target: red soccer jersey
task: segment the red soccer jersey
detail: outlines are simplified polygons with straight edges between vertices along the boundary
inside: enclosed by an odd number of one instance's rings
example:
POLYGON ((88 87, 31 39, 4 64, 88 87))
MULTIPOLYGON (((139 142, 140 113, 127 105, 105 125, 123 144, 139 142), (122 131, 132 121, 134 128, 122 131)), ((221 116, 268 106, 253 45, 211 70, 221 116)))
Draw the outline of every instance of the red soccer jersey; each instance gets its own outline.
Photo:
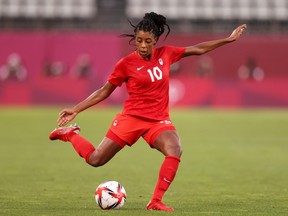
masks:
POLYGON ((152 52, 152 57, 150 60, 146 60, 139 56, 136 51, 121 59, 116 65, 112 73, 108 79, 109 82, 117 86, 121 86, 123 82, 125 82, 127 91, 129 95, 128 99, 125 102, 123 110, 123 114, 128 114, 156 120, 162 120, 169 119, 169 79, 170 65, 180 60, 181 57, 185 50, 185 48, 167 46, 159 48, 154 48, 152 52))

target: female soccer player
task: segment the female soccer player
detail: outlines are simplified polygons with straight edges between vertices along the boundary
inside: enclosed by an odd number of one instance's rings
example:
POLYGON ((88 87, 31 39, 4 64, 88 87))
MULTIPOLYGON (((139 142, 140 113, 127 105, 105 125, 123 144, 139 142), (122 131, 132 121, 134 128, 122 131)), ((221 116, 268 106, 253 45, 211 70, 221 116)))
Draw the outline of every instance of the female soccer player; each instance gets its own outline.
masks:
POLYGON ((143 19, 134 27, 134 34, 126 35, 132 38, 136 45, 136 50, 119 61, 103 86, 74 107, 65 109, 59 113, 58 124, 59 128, 52 131, 49 137, 52 140, 59 140, 71 142, 74 148, 79 155, 85 159, 87 163, 95 167, 101 166, 108 162, 110 159, 126 145, 131 146, 142 136, 151 147, 159 150, 165 157, 159 172, 158 180, 152 197, 145 209, 149 210, 174 211, 174 209, 165 205, 162 201, 162 197, 169 187, 175 177, 180 161, 182 151, 179 137, 170 119, 168 106, 169 100, 169 71, 170 65, 180 60, 181 58, 193 55, 201 55, 238 39, 245 28, 246 30, 246 25, 241 25, 227 38, 200 43, 193 46, 185 47, 164 46, 159 48, 154 47, 160 37, 164 32, 166 26, 168 29, 167 37, 170 32, 170 28, 164 16, 153 12, 146 13, 143 19), (80 127, 76 125, 72 125, 68 127, 62 127, 72 120, 81 112, 97 104, 107 98, 116 88, 121 86, 124 82, 129 96, 124 105, 122 113, 117 115, 113 121, 106 135, 96 149, 91 143, 79 135, 80 127))

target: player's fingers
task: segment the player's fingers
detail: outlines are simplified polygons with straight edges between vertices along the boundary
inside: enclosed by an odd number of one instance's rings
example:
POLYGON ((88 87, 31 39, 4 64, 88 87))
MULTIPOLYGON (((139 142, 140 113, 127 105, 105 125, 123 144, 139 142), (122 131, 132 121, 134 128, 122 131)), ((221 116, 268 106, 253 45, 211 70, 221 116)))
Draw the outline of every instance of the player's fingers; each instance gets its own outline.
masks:
POLYGON ((68 123, 69 119, 68 118, 64 116, 60 116, 57 120, 59 126, 61 123, 62 127, 64 123, 65 124, 68 123))
POLYGON ((65 109, 63 112, 62 110, 59 114, 59 118, 64 116, 66 113, 65 109))
POLYGON ((58 126, 63 126, 67 124, 70 120, 68 118, 62 117, 64 118, 59 119, 58 124, 58 126))
POLYGON ((246 24, 242 24, 244 25, 239 26, 236 31, 236 36, 237 38, 240 37, 240 36, 243 32, 245 28, 246 30, 247 25, 246 27, 246 24))
POLYGON ((247 28, 247 25, 245 24, 241 25, 240 28, 241 32, 247 28))
POLYGON ((60 125, 62 121, 61 117, 60 119, 59 117, 57 120, 58 125, 60 125))
POLYGON ((63 120, 64 116, 68 113, 64 110, 60 112, 58 117, 57 122, 60 122, 61 120, 62 118, 63 120))

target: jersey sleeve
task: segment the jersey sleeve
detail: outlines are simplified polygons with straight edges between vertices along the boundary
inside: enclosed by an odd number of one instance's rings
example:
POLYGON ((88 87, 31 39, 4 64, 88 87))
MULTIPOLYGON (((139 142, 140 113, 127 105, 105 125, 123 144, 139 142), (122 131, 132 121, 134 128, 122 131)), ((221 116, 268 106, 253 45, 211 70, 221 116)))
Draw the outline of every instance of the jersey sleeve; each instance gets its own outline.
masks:
POLYGON ((182 56, 185 51, 185 48, 183 47, 169 46, 164 47, 167 49, 165 51, 170 55, 170 59, 171 63, 172 64, 180 60, 182 56))
POLYGON ((123 59, 118 62, 117 63, 114 68, 113 72, 109 75, 108 80, 110 83, 119 87, 127 80, 125 61, 123 59))

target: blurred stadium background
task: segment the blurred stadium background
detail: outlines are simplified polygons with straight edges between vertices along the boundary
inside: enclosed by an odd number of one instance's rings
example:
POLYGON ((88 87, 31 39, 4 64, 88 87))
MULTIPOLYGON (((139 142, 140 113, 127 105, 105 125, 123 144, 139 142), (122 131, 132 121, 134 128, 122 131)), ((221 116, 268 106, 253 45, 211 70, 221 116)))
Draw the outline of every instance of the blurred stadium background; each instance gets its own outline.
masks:
MULTIPOLYGON (((128 38, 119 38, 120 34, 133 32, 128 20, 136 24, 146 12, 154 11, 166 15, 172 31, 165 42, 161 37, 157 45, 189 46, 204 41, 228 36, 237 25, 247 22, 248 28, 239 41, 220 48, 203 56, 196 56, 184 59, 171 67, 171 105, 175 107, 171 116, 181 135, 184 152, 177 179, 166 197, 168 204, 176 208, 175 215, 288 215, 287 183, 288 175, 287 169, 288 81, 287 55, 288 51, 288 0, 0 0, 0 177, 0 215, 20 215, 24 216, 45 215, 113 215, 121 216, 148 215, 143 210, 152 193, 158 172, 158 166, 164 158, 156 151, 146 151, 148 146, 144 142, 120 153, 108 164, 96 171, 86 165, 70 146, 50 142, 47 135, 56 125, 57 112, 67 104, 75 104, 102 85, 118 60, 135 49, 128 38), (102 181, 114 179, 122 183, 127 191, 128 198, 123 211, 106 213, 97 208, 94 201, 94 190, 102 181)), ((83 129, 81 134, 96 145, 100 142, 116 112, 126 96, 125 87, 117 89, 103 104, 105 108, 84 112, 77 122, 83 129)))
MULTIPOLYGON (((59 104, 75 103, 82 99, 104 83, 108 75, 113 69, 114 64, 122 57, 134 49, 133 45, 128 45, 128 39, 118 37, 123 33, 130 33, 132 29, 128 20, 135 24, 143 17, 144 13, 152 11, 165 15, 171 27, 172 32, 166 41, 160 40, 159 45, 167 44, 179 46, 186 46, 207 40, 228 36, 237 25, 247 23, 248 29, 240 40, 233 44, 223 47, 204 56, 200 56, 184 59, 171 67, 171 104, 180 106, 229 107, 288 107, 288 72, 287 61, 288 39, 288 0, 149 0, 0 0, 0 105, 59 104)), ((121 104, 126 95, 124 88, 116 91, 105 103, 110 104, 121 104)))

